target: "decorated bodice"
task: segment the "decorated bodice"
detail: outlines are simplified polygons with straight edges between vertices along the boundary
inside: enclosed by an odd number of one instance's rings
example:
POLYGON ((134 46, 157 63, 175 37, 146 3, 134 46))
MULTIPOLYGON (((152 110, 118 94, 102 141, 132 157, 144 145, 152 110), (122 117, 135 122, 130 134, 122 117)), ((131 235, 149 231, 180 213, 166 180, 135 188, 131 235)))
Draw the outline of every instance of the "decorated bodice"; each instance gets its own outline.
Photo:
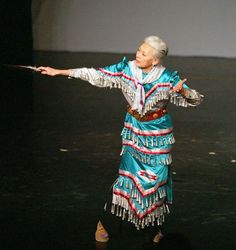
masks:
MULTIPOLYGON (((172 72, 167 69, 164 69, 160 76, 149 83, 143 85, 145 93, 145 101, 141 115, 145 115, 145 113, 149 111, 157 108, 164 107, 170 102, 176 105, 185 107, 190 106, 196 106, 200 104, 203 96, 195 90, 191 89, 185 83, 182 87, 186 90, 184 96, 178 93, 172 91, 173 87, 178 84, 181 79, 177 71, 172 72)), ((71 69, 69 78, 80 78, 84 80, 88 81, 93 85, 100 87, 104 87, 117 88, 121 89, 127 101, 132 108, 134 101, 135 94, 137 90, 138 83, 132 73, 129 63, 128 59, 124 56, 123 60, 116 64, 97 69, 91 68, 87 68, 71 69)), ((143 78, 147 74, 143 72, 143 78)))

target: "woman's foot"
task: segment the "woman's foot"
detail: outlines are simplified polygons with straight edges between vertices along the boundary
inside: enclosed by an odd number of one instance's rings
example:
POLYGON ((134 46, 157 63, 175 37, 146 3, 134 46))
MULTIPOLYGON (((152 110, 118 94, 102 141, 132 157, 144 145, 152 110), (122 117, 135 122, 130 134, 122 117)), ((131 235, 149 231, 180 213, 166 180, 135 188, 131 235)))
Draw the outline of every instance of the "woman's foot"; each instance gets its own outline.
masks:
POLYGON ((159 231, 155 236, 153 239, 153 242, 156 244, 158 244, 164 236, 163 235, 161 231, 159 231))
POLYGON ((109 240, 109 236, 107 232, 103 226, 100 220, 97 225, 97 229, 95 233, 95 240, 99 242, 108 242, 109 240))

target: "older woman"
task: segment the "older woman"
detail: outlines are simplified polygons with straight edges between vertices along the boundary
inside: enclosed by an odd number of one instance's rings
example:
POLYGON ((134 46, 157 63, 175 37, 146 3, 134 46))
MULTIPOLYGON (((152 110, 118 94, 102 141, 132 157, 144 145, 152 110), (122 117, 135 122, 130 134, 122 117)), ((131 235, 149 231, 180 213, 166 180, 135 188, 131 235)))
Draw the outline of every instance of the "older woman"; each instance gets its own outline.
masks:
MULTIPOLYGON (((202 96, 196 90, 190 89, 185 83, 187 79, 181 80, 177 71, 171 72, 161 65, 161 59, 167 55, 168 51, 166 43, 156 36, 150 36, 145 39, 138 49, 135 60, 129 62, 126 57, 117 64, 98 69, 88 68, 67 69, 63 70, 49 67, 39 67, 38 69, 43 74, 52 76, 59 75, 67 76, 70 78, 78 78, 90 82, 93 86, 101 87, 120 88, 122 91, 128 103, 127 112, 124 123, 124 127, 121 134, 122 139, 121 162, 119 168, 119 175, 112 187, 112 197, 109 212, 117 216, 134 224, 137 229, 153 226, 157 228, 163 223, 165 214, 169 213, 169 209, 168 204, 172 204, 172 181, 170 165, 172 160, 170 154, 172 145, 174 142, 173 131, 173 127, 170 115, 167 110, 167 105, 169 102, 179 106, 189 107, 199 105, 202 100, 202 96)), ((109 237, 101 219, 98 223, 95 235, 96 240, 102 242, 107 242, 109 237)), ((158 243, 162 236, 162 232, 158 230, 153 240, 158 243)))

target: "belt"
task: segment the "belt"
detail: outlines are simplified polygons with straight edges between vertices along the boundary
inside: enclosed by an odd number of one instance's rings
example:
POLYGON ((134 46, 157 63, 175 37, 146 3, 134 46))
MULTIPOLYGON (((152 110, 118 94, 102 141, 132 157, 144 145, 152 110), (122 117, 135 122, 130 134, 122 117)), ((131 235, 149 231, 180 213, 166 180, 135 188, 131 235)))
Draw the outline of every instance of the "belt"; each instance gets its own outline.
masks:
POLYGON ((154 120, 159 118, 165 115, 166 113, 167 115, 167 109, 165 109, 159 108, 153 111, 148 112, 143 116, 142 116, 137 112, 139 111, 133 110, 132 110, 130 105, 128 105, 127 110, 127 112, 138 120, 143 122, 146 121, 154 120))

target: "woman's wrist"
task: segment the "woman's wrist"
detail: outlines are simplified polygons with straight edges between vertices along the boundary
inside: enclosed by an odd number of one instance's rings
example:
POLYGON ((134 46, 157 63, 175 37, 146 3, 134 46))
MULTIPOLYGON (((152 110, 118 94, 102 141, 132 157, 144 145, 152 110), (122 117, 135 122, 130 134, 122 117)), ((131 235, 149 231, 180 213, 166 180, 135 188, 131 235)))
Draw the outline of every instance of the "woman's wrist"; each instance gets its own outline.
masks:
POLYGON ((58 75, 69 76, 70 74, 70 70, 68 69, 63 70, 59 69, 56 70, 56 75, 58 75))
POLYGON ((180 92, 181 95, 184 96, 186 95, 186 92, 184 88, 182 87, 181 91, 180 92))

